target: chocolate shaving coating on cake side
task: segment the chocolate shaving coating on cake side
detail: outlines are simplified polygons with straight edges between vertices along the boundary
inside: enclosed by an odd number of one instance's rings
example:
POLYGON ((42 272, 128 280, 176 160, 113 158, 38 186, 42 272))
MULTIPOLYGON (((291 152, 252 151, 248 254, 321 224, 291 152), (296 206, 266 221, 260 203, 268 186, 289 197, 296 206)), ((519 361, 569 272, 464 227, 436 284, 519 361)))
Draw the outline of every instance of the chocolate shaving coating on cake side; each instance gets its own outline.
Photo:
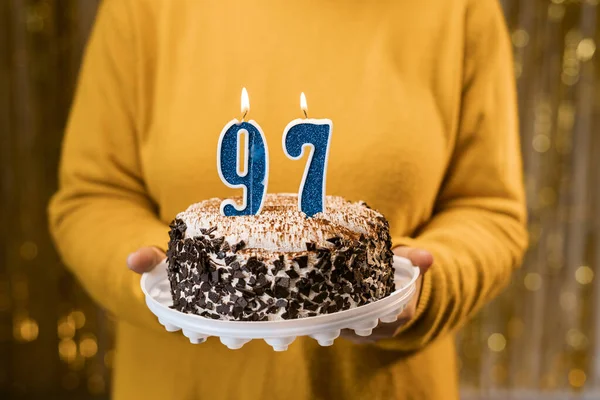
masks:
POLYGON ((224 217, 219 214, 220 199, 212 199, 190 206, 187 211, 179 214, 170 226, 170 240, 167 253, 169 278, 174 309, 215 319, 257 321, 299 318, 340 311, 366 304, 389 295, 394 289, 391 243, 388 223, 382 215, 360 203, 350 203, 339 197, 327 196, 327 212, 308 218, 297 210, 297 199, 295 195, 269 194, 261 215, 245 217, 224 217))

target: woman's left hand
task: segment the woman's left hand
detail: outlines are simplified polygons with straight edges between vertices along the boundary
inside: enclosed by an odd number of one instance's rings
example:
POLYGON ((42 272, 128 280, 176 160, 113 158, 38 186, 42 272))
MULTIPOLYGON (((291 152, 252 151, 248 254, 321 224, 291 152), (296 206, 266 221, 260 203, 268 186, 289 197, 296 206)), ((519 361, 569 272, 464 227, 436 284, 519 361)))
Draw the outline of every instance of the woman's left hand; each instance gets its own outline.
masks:
POLYGON ((395 322, 391 323, 381 323, 375 328, 370 336, 363 337, 357 335, 351 330, 343 330, 340 336, 358 344, 369 344, 384 339, 392 338, 401 327, 415 316, 421 288, 422 278, 433 262, 433 256, 428 251, 407 247, 398 247, 394 249, 394 253, 399 256, 404 257, 410 260, 412 264, 420 268, 420 275, 416 282, 416 293, 395 322))

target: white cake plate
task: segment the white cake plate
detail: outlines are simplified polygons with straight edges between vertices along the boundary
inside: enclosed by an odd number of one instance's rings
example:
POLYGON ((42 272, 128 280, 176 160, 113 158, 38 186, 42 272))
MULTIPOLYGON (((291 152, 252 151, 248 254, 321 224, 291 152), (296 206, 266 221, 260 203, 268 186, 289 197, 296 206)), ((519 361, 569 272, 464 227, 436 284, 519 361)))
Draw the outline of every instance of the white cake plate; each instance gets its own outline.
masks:
POLYGON ((152 272, 142 274, 141 285, 149 309, 157 316, 160 323, 170 332, 182 330, 184 335, 194 344, 202 343, 210 336, 219 337, 221 342, 231 349, 238 349, 253 339, 263 339, 276 351, 285 351, 298 336, 311 336, 322 346, 330 346, 339 335, 342 329, 351 329, 359 336, 369 336, 378 323, 389 323, 394 322, 415 293, 415 282, 419 275, 419 269, 411 264, 408 259, 394 256, 395 279, 396 289, 391 295, 375 302, 355 308, 334 313, 298 319, 288 320, 252 322, 215 320, 192 314, 186 314, 170 308, 172 301, 165 263, 161 263, 152 272))

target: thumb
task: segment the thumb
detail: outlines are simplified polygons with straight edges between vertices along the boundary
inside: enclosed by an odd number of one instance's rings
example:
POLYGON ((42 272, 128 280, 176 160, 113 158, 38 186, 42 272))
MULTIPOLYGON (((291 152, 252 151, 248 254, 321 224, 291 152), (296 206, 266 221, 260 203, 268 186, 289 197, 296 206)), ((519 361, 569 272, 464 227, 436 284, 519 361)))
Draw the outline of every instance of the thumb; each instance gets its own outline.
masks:
POLYGON ((164 252, 155 247, 144 247, 130 254, 127 259, 127 264, 130 269, 135 272, 140 274, 146 272, 150 271, 157 265, 164 260, 166 256, 165 256, 164 252))
POLYGON ((409 259, 412 263, 414 265, 420 268, 421 275, 425 273, 433 263, 434 259, 432 254, 426 250, 408 247, 397 247, 393 249, 393 250, 396 255, 409 259))

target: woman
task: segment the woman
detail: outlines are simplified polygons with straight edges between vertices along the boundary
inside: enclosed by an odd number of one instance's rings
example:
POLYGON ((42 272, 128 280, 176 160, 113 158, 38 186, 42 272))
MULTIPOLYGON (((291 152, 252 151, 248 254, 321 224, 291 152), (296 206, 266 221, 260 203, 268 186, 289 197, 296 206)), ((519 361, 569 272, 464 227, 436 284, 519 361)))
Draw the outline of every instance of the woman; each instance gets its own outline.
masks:
POLYGON ((118 317, 114 399, 458 399, 453 333, 506 285, 526 246, 525 216, 510 45, 497 0, 474 0, 415 2, 320 1, 294 2, 233 2, 104 0, 87 51, 63 149, 60 189, 50 205, 51 228, 63 258, 96 300, 118 317), (239 91, 247 86, 252 106, 250 116, 263 127, 270 149, 269 192, 297 192, 305 163, 287 159, 279 146, 285 124, 300 116, 298 93, 307 92, 310 117, 333 119, 334 125, 326 192, 367 202, 388 217, 397 253, 408 256, 425 271, 434 262, 420 283, 419 296, 397 324, 381 326, 365 343, 350 335, 325 349, 309 338, 298 339, 287 352, 275 353, 266 344, 256 340, 233 352, 213 338, 203 345, 191 345, 180 333, 167 333, 145 306, 136 273, 152 269, 164 256, 169 221, 189 204, 211 197, 239 194, 221 184, 216 169, 216 145, 224 123, 239 115, 239 91))

